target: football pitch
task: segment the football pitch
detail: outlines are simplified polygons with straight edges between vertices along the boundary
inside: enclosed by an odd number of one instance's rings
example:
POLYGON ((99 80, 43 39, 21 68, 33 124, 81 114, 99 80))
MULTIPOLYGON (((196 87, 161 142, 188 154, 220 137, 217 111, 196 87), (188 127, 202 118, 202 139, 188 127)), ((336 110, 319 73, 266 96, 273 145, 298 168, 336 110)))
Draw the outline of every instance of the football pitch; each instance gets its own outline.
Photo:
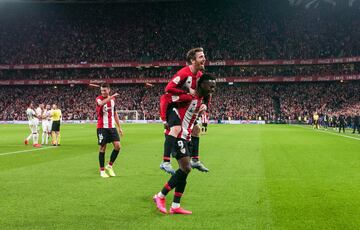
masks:
MULTIPOLYGON (((170 176, 159 169, 162 156, 164 138, 161 125, 133 125, 123 125, 122 150, 114 166, 117 177, 105 179, 100 178, 98 170, 98 150, 95 125, 62 125, 62 145, 58 147, 45 147, 36 150, 30 146, 24 146, 23 140, 29 133, 29 128, 25 125, 0 125, 0 229, 178 229, 360 229, 360 135, 351 134, 339 135, 333 131, 318 131, 307 127, 283 125, 210 125, 208 133, 202 136, 200 142, 200 157, 211 172, 205 174, 194 169, 189 176, 186 190, 182 199, 182 207, 193 211, 193 215, 164 215, 158 212, 151 197, 160 190, 170 176)), ((168 208, 172 200, 173 191, 167 197, 168 208)), ((111 148, 107 147, 106 162, 109 159, 111 148)))

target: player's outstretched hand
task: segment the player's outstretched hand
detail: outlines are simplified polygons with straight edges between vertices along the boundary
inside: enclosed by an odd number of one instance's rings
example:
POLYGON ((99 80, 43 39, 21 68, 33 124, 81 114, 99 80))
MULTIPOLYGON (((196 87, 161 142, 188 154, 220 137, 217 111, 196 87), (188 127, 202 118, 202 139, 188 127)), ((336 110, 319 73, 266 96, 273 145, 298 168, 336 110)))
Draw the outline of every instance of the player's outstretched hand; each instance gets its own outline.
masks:
POLYGON ((124 133, 123 135, 123 131, 120 127, 118 130, 118 131, 121 137, 123 137, 124 133))
POLYGON ((111 97, 113 98, 119 96, 119 94, 117 93, 113 94, 111 97))
POLYGON ((195 96, 196 92, 194 89, 190 88, 189 89, 189 93, 193 96, 195 96))

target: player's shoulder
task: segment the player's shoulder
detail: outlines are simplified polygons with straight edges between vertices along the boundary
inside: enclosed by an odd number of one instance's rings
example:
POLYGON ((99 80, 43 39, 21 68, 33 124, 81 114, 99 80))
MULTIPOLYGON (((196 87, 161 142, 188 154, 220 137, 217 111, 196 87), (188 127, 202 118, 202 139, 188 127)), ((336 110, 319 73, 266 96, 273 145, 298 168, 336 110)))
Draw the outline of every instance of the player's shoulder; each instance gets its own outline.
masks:
POLYGON ((176 75, 181 77, 184 76, 186 77, 190 75, 189 74, 191 75, 191 71, 189 66, 186 66, 182 68, 176 73, 176 75))
POLYGON ((99 100, 103 100, 103 99, 102 95, 100 95, 96 97, 96 100, 101 99, 99 100))

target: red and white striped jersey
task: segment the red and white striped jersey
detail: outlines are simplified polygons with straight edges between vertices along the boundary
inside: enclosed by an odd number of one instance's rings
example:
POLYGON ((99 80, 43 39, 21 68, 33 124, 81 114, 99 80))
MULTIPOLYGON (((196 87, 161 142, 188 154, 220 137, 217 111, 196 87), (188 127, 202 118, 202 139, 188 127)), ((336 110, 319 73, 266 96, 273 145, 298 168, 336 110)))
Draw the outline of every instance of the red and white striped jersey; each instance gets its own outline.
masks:
POLYGON ((207 112, 204 112, 201 116, 201 122, 202 124, 206 124, 209 123, 209 116, 207 112))
POLYGON ((103 96, 98 96, 96 99, 96 109, 98 122, 97 123, 97 128, 115 128, 115 120, 114 116, 115 110, 115 101, 116 100, 112 99, 104 105, 100 106, 99 103, 105 99, 103 96))
POLYGON ((177 109, 176 108, 179 117, 181 121, 181 125, 182 129, 177 138, 181 138, 185 140, 191 140, 191 135, 193 127, 195 122, 198 117, 199 110, 202 103, 202 98, 195 97, 190 103, 179 103, 179 105, 177 109))

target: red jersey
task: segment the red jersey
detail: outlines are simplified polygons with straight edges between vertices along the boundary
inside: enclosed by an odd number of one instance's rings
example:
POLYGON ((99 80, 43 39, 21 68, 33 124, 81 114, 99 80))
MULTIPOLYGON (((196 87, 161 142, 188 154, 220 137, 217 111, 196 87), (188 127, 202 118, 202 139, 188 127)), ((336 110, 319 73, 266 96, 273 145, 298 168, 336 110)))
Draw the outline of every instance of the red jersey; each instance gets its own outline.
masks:
POLYGON ((210 123, 209 122, 209 117, 207 112, 204 112, 201 116, 201 123, 204 124, 210 123))
POLYGON ((191 140, 191 135, 193 127, 195 122, 198 117, 199 110, 201 105, 202 105, 202 98, 196 97, 194 97, 192 101, 187 103, 179 103, 177 108, 177 112, 179 117, 181 121, 181 131, 178 136, 178 138, 181 138, 185 140, 191 140))
POLYGON ((115 120, 114 116, 115 110, 115 101, 116 100, 112 99, 104 105, 100 106, 99 103, 105 99, 103 96, 98 96, 96 99, 96 111, 98 120, 97 124, 97 128, 115 128, 115 120))
POLYGON ((189 93, 189 89, 191 88, 195 90, 196 88, 197 79, 201 77, 203 73, 199 71, 195 74, 192 73, 189 66, 185 66, 176 73, 171 80, 167 85, 165 89, 165 94, 162 95, 160 99, 160 118, 166 123, 166 114, 167 108, 170 103, 179 102, 187 102, 192 100, 192 97, 189 93))
POLYGON ((201 77, 203 73, 199 71, 195 74, 191 72, 190 67, 191 66, 185 66, 176 73, 171 80, 167 85, 164 92, 169 93, 175 95, 185 94, 189 92, 188 88, 196 89, 196 85, 197 79, 201 77))

